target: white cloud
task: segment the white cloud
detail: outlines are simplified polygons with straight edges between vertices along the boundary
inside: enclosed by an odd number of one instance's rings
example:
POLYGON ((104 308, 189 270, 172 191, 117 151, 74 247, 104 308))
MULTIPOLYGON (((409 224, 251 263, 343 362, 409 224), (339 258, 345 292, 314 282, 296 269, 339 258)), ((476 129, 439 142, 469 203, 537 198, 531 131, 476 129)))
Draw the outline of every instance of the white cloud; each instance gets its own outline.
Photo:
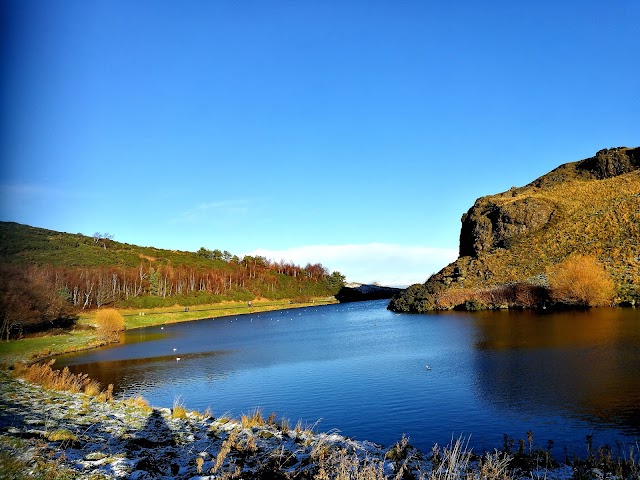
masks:
POLYGON ((258 255, 277 261, 282 260, 289 261, 303 266, 309 263, 321 263, 331 271, 339 271, 347 277, 347 281, 353 282, 370 283, 376 282, 389 286, 404 286, 416 283, 423 283, 428 277, 456 259, 458 255, 457 249, 453 249, 378 243, 363 244, 333 245, 310 245, 278 250, 258 249, 245 253, 253 256, 258 255))

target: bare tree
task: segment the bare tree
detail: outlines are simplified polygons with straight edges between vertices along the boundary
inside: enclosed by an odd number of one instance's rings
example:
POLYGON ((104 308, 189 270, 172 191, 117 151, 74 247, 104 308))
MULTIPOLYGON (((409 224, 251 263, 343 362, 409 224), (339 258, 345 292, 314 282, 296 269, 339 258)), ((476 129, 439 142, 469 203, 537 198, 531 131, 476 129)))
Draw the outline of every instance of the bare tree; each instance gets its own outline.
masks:
POLYGON ((113 240, 114 236, 113 235, 106 232, 102 233, 100 232, 96 232, 92 235, 94 242, 96 245, 101 243, 104 249, 106 249, 109 241, 113 240))

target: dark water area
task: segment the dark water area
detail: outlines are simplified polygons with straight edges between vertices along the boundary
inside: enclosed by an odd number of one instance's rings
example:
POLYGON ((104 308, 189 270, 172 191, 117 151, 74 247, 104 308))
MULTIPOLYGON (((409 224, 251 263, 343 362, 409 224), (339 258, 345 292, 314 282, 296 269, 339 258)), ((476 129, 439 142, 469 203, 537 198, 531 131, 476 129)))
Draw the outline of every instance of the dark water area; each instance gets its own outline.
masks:
POLYGON ((425 315, 400 315, 386 310, 387 300, 333 305, 199 321, 128 331, 118 346, 61 357, 55 365, 87 374, 105 384, 113 383, 119 395, 143 395, 152 405, 170 407, 178 396, 187 408, 203 411, 209 407, 216 417, 225 414, 237 417, 259 406, 266 417, 273 411, 293 424, 299 420, 322 431, 337 430, 349 437, 391 445, 406 433, 413 445, 428 452, 434 443, 447 444, 453 436, 470 435, 474 450, 502 448, 505 433, 517 441, 533 431, 535 447, 546 448, 548 440, 553 440, 555 453, 587 455, 586 435, 593 435, 593 445, 631 443, 640 438, 640 310, 607 308, 544 314, 524 311, 450 312, 425 315))

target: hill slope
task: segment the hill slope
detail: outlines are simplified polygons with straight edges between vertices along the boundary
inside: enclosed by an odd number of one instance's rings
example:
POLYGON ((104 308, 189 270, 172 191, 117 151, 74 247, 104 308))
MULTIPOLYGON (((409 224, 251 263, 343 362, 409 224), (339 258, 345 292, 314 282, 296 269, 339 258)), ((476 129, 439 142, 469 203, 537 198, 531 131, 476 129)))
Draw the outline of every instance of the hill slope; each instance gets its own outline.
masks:
POLYGON ((0 293, 11 298, 11 285, 47 285, 64 296, 74 307, 85 308, 113 304, 121 306, 148 307, 172 305, 176 303, 188 305, 226 300, 250 300, 256 297, 274 298, 293 298, 313 296, 333 296, 342 286, 344 277, 337 272, 329 273, 320 263, 302 267, 284 262, 274 262, 262 257, 238 257, 226 251, 201 249, 197 252, 173 251, 116 242, 107 235, 86 236, 81 234, 70 234, 13 223, 0 222, 0 293))
POLYGON ((563 165, 525 186, 494 195, 479 198, 463 216, 460 237, 460 257, 421 285, 413 285, 392 300, 389 308, 395 311, 417 312, 457 306, 440 300, 445 296, 465 301, 465 292, 502 286, 520 282, 545 285, 548 269, 576 253, 596 257, 615 282, 617 303, 640 301, 640 148, 621 148, 599 151, 594 157, 563 165))

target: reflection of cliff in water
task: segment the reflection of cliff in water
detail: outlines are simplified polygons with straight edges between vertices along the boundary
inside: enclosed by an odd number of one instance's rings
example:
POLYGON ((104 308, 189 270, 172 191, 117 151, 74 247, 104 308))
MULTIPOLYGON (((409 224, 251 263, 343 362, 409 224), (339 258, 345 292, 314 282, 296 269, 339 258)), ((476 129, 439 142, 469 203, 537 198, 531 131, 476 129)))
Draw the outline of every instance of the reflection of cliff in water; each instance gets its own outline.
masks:
POLYGON ((586 311, 561 312, 543 315, 530 312, 481 312, 476 315, 476 332, 474 359, 479 394, 488 402, 512 410, 526 416, 528 412, 543 413, 569 412, 570 416, 581 418, 602 426, 615 425, 634 435, 640 433, 640 330, 640 311, 636 309, 599 308, 586 311))

